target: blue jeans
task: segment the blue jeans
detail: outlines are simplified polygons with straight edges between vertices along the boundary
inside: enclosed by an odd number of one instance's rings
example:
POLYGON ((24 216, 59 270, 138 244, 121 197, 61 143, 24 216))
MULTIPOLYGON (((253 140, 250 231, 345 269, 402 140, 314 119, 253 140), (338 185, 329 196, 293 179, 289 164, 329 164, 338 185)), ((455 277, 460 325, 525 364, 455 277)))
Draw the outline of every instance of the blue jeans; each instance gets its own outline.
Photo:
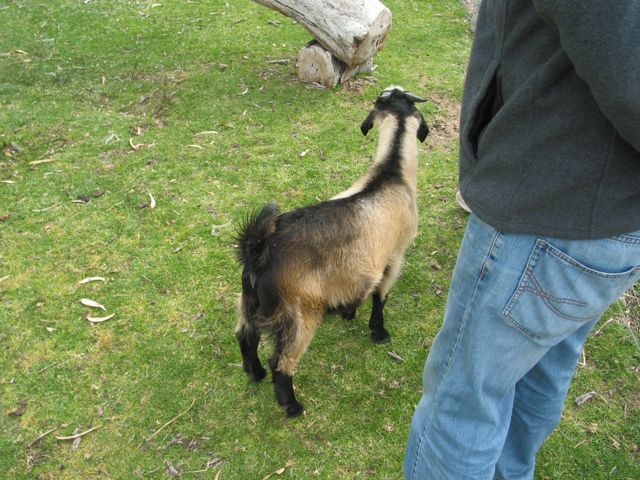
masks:
POLYGON ((584 343, 590 331, 607 308, 640 278, 640 232, 599 240, 563 240, 500 232, 471 215, 458 257, 449 294, 443 326, 433 342, 424 370, 424 393, 414 414, 405 461, 405 475, 408 480, 445 479, 532 479, 536 452, 560 420, 566 394, 584 343))

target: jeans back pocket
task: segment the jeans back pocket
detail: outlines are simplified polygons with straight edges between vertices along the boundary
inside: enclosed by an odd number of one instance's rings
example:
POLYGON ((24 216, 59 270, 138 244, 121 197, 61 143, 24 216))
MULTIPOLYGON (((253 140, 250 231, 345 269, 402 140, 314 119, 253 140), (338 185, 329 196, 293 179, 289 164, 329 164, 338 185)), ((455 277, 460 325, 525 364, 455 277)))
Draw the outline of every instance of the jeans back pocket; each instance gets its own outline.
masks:
POLYGON ((603 272, 586 266, 544 240, 538 239, 528 259, 527 264, 516 289, 502 312, 503 320, 518 329, 541 346, 550 347, 558 343, 586 323, 600 317, 612 302, 631 286, 640 274, 640 268, 634 267, 621 272, 603 272))

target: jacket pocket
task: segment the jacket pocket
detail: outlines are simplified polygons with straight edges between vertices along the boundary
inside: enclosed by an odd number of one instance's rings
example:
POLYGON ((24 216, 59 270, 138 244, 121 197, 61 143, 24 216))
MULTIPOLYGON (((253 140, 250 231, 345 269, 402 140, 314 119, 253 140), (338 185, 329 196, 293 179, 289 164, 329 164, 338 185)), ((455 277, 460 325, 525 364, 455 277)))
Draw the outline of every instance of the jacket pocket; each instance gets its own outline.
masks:
POLYGON ((530 256, 525 269, 514 293, 502 312, 503 320, 519 330, 541 346, 550 347, 558 343, 583 325, 600 317, 612 302, 633 285, 640 275, 640 268, 636 267, 620 272, 602 272, 584 265, 544 240, 538 239, 530 256))
POLYGON ((479 141, 484 131, 503 105, 499 68, 495 67, 484 81, 474 102, 471 106, 471 112, 466 130, 465 139, 474 155, 477 158, 479 141))

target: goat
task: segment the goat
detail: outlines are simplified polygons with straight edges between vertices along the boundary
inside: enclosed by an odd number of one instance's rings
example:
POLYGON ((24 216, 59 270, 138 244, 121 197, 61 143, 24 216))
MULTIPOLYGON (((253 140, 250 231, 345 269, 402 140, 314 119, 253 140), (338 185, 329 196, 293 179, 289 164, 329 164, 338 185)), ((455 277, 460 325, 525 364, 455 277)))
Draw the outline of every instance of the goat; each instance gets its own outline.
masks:
POLYGON ((275 340, 275 350, 269 361, 276 398, 290 418, 303 413, 303 406, 295 398, 292 377, 300 359, 325 315, 330 312, 337 312, 347 319, 354 318, 358 306, 371 294, 372 308, 369 325, 373 339, 377 344, 389 341, 389 334, 384 326, 383 311, 389 291, 398 277, 406 249, 415 236, 417 229, 416 183, 417 153, 416 137, 423 143, 430 131, 415 103, 426 101, 398 87, 389 87, 378 96, 373 109, 362 123, 361 130, 365 136, 374 125, 381 131, 372 167, 347 190, 324 202, 281 213, 276 204, 270 203, 249 217, 240 229, 236 248, 239 260, 243 266, 242 289, 238 302, 238 321, 236 333, 243 359, 243 368, 252 380, 258 382, 266 376, 257 352, 261 334, 268 334, 275 340))

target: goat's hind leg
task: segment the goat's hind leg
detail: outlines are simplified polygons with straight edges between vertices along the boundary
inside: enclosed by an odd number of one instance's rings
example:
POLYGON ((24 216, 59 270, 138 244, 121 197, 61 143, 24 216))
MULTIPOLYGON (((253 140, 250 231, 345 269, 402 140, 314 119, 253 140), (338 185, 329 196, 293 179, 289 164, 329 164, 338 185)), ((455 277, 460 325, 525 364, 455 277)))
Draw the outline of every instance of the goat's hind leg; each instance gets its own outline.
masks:
POLYGON ((293 375, 301 357, 308 346, 322 317, 313 315, 313 318, 293 318, 289 316, 284 317, 281 327, 276 334, 276 346, 275 351, 269 362, 272 372, 272 376, 276 398, 279 404, 284 407, 288 417, 296 417, 302 414, 304 410, 303 405, 296 399, 293 387, 293 375))
POLYGON ((260 334, 255 324, 254 316, 257 309, 257 298, 251 294, 243 291, 238 301, 238 323, 236 329, 236 336, 238 340, 243 360, 243 369, 253 381, 259 382, 266 376, 266 372, 259 359, 257 351, 260 340, 260 334))

